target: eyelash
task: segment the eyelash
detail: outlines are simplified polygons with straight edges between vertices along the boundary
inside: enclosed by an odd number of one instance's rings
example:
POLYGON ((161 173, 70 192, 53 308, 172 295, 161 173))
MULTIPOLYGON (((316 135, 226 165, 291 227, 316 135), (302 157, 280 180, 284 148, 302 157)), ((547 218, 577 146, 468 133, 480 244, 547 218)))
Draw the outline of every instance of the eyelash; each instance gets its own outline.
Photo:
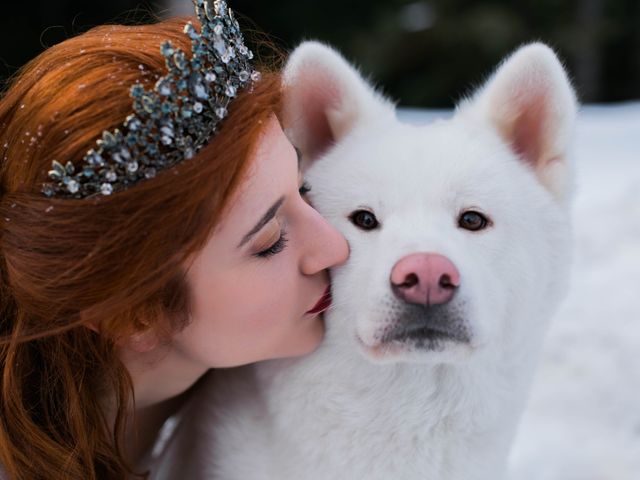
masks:
POLYGON ((304 196, 311 191, 311 186, 306 182, 308 181, 303 181, 303 182, 299 189, 299 194, 302 196, 304 196))
MULTIPOLYGON (((286 230, 282 230, 279 238, 273 245, 266 249, 255 254, 258 258, 268 258, 279 253, 283 251, 288 241, 286 230)), ((299 195, 304 196, 311 190, 311 186, 304 180, 299 189, 299 195)))
POLYGON ((282 230, 279 238, 273 245, 266 249, 255 254, 258 258, 267 258, 277 254, 283 251, 288 241, 286 230, 282 230))

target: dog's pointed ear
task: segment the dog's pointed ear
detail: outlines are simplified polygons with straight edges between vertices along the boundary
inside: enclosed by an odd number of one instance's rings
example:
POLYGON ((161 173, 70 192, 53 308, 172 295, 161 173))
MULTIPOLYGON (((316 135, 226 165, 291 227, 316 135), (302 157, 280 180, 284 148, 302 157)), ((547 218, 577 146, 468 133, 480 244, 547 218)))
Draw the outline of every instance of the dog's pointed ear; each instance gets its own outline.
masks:
POLYGON ((503 139, 521 159, 533 168, 541 182, 559 199, 564 199, 570 191, 571 164, 569 152, 577 110, 576 96, 564 69, 554 52, 547 46, 541 43, 534 43, 522 47, 505 60, 483 87, 467 102, 461 106, 461 111, 469 110, 480 115, 483 122, 489 121, 503 139))
POLYGON ((342 56, 330 47, 317 42, 307 41, 298 46, 291 54, 283 72, 284 95, 282 121, 285 131, 292 142, 301 152, 304 162, 317 157, 333 144, 349 133, 359 121, 378 119, 382 117, 395 118, 393 105, 376 92, 342 56))

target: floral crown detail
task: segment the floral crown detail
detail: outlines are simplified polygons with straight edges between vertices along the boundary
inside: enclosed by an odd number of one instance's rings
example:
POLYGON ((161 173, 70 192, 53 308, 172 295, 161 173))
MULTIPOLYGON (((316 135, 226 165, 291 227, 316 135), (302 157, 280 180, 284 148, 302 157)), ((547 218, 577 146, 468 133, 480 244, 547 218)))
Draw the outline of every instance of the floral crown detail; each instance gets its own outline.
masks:
POLYGON ((252 52, 244 45, 242 33, 232 11, 223 0, 193 0, 196 15, 202 25, 199 33, 191 22, 185 24, 184 31, 192 41, 192 58, 166 40, 161 46, 161 53, 165 57, 168 73, 157 81, 153 89, 147 90, 138 82, 130 90, 134 113, 128 116, 121 127, 111 131, 104 131, 96 146, 85 154, 82 167, 78 168, 69 160, 65 165, 53 159, 48 176, 52 181, 43 185, 42 191, 47 197, 84 198, 100 195, 108 195, 126 189, 141 180, 154 177, 159 170, 165 169, 194 156, 216 132, 218 125, 227 115, 227 106, 240 89, 260 79, 260 73, 251 68, 252 52))

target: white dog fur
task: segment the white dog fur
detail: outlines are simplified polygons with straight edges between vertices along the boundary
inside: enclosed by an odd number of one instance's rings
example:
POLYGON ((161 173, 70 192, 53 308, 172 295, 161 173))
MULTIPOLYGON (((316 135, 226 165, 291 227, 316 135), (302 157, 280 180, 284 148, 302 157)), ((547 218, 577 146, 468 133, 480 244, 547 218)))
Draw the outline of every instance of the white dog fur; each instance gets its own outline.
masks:
POLYGON ((320 350, 304 358, 271 361, 238 370, 212 372, 195 395, 153 478, 245 480, 477 480, 502 479, 506 461, 547 323, 566 290, 570 257, 569 203, 572 188, 571 141, 577 107, 574 93, 562 67, 552 50, 540 43, 524 46, 511 55, 475 94, 461 103, 452 119, 417 127, 397 121, 393 105, 376 93, 337 52, 316 42, 305 42, 294 51, 284 71, 286 91, 284 123, 291 141, 302 150, 312 204, 344 234, 352 248, 348 262, 332 271, 334 305, 326 315, 327 333, 320 350), (400 303, 390 291, 390 271, 399 259, 414 252, 435 252, 449 258, 460 270, 461 284, 449 306, 465 324, 470 337, 467 342, 445 341, 426 348, 397 341, 381 344, 382 333, 402 321, 400 303), (480 211, 491 220, 488 228, 475 232, 458 227, 458 217, 466 210, 480 211), (362 231, 349 220, 352 211, 365 208, 374 213, 381 224, 376 230, 362 231))

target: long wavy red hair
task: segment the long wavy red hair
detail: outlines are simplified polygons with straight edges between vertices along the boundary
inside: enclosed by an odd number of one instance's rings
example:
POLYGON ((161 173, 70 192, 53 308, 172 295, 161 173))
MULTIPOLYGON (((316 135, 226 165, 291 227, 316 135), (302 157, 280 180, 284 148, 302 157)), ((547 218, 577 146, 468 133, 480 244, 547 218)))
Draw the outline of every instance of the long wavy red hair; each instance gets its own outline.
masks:
POLYGON ((189 322, 189 292, 184 265, 191 255, 202 248, 240 183, 264 123, 280 104, 280 77, 263 69, 263 79, 252 91, 244 90, 232 103, 219 133, 197 156, 115 195, 86 200, 48 199, 40 192, 52 160, 78 162, 104 130, 118 127, 132 110, 129 87, 137 81, 150 86, 166 71, 159 47, 164 39, 189 52, 190 41, 182 32, 186 17, 143 26, 101 26, 48 49, 21 70, 0 101, 0 356, 2 375, 0 386, 0 460, 11 479, 122 479, 133 473, 122 451, 123 434, 133 400, 131 379, 117 356, 118 340, 149 328, 168 337, 189 322), (115 396, 117 405, 116 425, 110 424, 102 405, 106 394, 115 396), (86 324, 99 325, 98 334, 86 324))

